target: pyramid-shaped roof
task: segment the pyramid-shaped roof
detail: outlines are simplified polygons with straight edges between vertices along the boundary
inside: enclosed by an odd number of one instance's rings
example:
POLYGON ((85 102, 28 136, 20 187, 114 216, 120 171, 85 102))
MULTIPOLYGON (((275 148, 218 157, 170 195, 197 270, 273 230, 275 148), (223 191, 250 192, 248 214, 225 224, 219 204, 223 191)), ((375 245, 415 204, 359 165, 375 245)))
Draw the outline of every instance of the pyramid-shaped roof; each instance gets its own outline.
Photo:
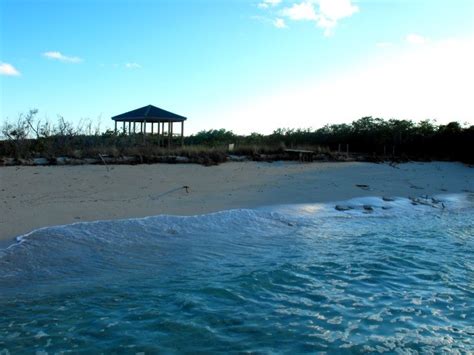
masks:
POLYGON ((112 120, 117 121, 135 121, 158 122, 168 121, 177 122, 181 122, 186 120, 187 118, 173 113, 162 109, 152 105, 149 105, 144 107, 137 109, 112 117, 112 120))

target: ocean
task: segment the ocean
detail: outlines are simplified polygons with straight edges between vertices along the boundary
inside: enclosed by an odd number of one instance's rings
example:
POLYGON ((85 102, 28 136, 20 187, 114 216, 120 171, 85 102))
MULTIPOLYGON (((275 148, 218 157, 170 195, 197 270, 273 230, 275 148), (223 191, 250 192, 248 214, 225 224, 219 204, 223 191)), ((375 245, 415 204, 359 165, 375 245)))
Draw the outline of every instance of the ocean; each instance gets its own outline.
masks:
POLYGON ((232 210, 192 217, 162 216, 116 221, 105 221, 44 228, 18 238, 16 243, 0 251, 0 354, 69 352, 76 353, 260 353, 457 352, 474 351, 474 194, 464 194, 410 199, 361 198, 336 203, 278 206, 247 210, 232 210))

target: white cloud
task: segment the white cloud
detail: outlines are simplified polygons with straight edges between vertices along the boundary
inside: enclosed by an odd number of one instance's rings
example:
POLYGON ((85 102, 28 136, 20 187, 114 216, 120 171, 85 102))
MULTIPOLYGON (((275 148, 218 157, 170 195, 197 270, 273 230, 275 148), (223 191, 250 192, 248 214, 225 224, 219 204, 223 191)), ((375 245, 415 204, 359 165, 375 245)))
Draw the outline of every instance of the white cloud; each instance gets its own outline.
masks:
POLYGON ((406 36, 406 41, 410 44, 417 45, 421 45, 426 43, 427 41, 428 40, 424 37, 420 35, 416 34, 410 34, 406 36))
POLYGON ((355 5, 352 4, 352 0, 307 0, 299 3, 295 3, 291 6, 283 9, 280 12, 281 16, 293 21, 311 21, 324 30, 325 35, 331 35, 333 30, 341 19, 349 17, 358 12, 359 12, 359 8, 355 5))
POLYGON ((317 25, 325 30, 325 35, 330 35, 333 29, 337 24, 338 21, 344 18, 349 17, 358 12, 359 12, 359 8, 357 6, 353 5, 351 0, 318 0, 319 6, 319 17, 317 21, 317 25))
POLYGON ((258 7, 264 9, 266 9, 270 7, 274 7, 280 4, 281 2, 281 0, 263 0, 262 2, 258 4, 258 7))
POLYGON ((351 0, 318 0, 319 6, 319 13, 324 17, 328 19, 336 21, 351 16, 359 11, 359 9, 357 6, 353 5, 351 0))
POLYGON ((278 19, 275 19, 273 23, 275 27, 280 28, 280 29, 287 28, 287 26, 284 19, 280 18, 276 18, 278 19))
POLYGON ((20 74, 20 72, 12 65, 8 63, 0 62, 0 75, 11 76, 19 76, 20 74))
POLYGON ((43 53, 43 56, 50 59, 55 60, 62 61, 60 62, 78 63, 82 62, 82 59, 78 57, 72 56, 67 56, 58 51, 48 51, 43 53))
POLYGON ((141 65, 137 63, 133 62, 129 63, 126 63, 125 66, 127 69, 137 69, 141 68, 141 65))
MULTIPOLYGON (((279 90, 264 97, 253 98, 236 104, 234 108, 227 108, 226 114, 230 122, 237 122, 229 128, 239 133, 248 133, 248 129, 268 133, 279 127, 320 127, 328 123, 350 122, 364 116, 419 120, 436 118, 441 125, 454 120, 474 124, 474 108, 471 95, 474 90, 474 37, 461 39, 432 40, 421 46, 395 47, 396 52, 384 53, 359 68, 348 68, 324 77, 314 77, 290 84, 279 90)), ((217 123, 223 113, 219 111, 216 115, 217 123)))
POLYGON ((281 11, 281 14, 291 20, 298 21, 308 20, 313 21, 318 19, 313 3, 309 1, 304 2, 297 4, 293 4, 293 6, 286 8, 281 11))

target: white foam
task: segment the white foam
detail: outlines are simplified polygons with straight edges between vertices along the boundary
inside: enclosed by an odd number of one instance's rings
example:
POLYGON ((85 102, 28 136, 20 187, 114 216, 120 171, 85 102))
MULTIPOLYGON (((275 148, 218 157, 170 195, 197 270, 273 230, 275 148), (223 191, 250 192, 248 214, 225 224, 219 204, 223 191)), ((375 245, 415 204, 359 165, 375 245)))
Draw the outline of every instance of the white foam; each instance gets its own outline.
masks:
POLYGON ((46 236, 60 238, 91 240, 107 244, 125 244, 137 242, 145 234, 150 234, 170 237, 180 235, 198 232, 212 231, 216 233, 227 233, 231 231, 245 231, 249 233, 275 233, 278 229, 287 228, 299 223, 315 223, 318 219, 331 217, 342 218, 381 218, 407 216, 412 216, 418 213, 442 213, 449 210, 474 207, 474 194, 451 194, 449 195, 425 196, 413 198, 392 197, 388 198, 376 197, 360 197, 338 202, 268 206, 255 209, 245 209, 227 210, 209 214, 190 216, 179 216, 163 215, 141 218, 88 222, 79 222, 72 224, 41 228, 16 238, 16 242, 5 249, 0 249, 0 257, 7 252, 24 244, 46 236), (341 206, 348 209, 343 211, 336 210, 336 206, 341 206))

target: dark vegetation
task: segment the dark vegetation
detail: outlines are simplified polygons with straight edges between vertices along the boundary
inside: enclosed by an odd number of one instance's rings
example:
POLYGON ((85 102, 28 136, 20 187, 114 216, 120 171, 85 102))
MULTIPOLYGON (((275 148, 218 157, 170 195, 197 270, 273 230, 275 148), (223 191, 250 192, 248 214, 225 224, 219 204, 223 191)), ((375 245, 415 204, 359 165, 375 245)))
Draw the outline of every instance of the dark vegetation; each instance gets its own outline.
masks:
POLYGON ((4 122, 1 128, 3 138, 0 142, 0 158, 4 165, 13 164, 32 164, 42 158, 43 163, 55 164, 64 163, 122 163, 193 162, 210 165, 243 156, 253 160, 268 160, 293 159, 284 149, 302 149, 315 151, 313 158, 323 160, 352 160, 377 161, 438 160, 458 161, 474 164, 474 126, 464 127, 455 121, 442 126, 428 120, 417 123, 407 120, 384 120, 379 118, 365 117, 348 124, 327 125, 317 130, 303 129, 279 129, 268 135, 253 133, 247 136, 240 136, 224 129, 204 131, 184 138, 185 147, 176 147, 179 142, 175 141, 175 148, 168 149, 159 145, 158 137, 149 135, 145 139, 142 134, 127 135, 109 130, 101 133, 99 125, 93 129, 90 121, 81 123, 75 127, 60 116, 56 124, 36 119, 37 111, 32 109, 28 114, 22 115, 14 122, 4 122), (234 149, 229 152, 229 144, 234 144, 234 149))

